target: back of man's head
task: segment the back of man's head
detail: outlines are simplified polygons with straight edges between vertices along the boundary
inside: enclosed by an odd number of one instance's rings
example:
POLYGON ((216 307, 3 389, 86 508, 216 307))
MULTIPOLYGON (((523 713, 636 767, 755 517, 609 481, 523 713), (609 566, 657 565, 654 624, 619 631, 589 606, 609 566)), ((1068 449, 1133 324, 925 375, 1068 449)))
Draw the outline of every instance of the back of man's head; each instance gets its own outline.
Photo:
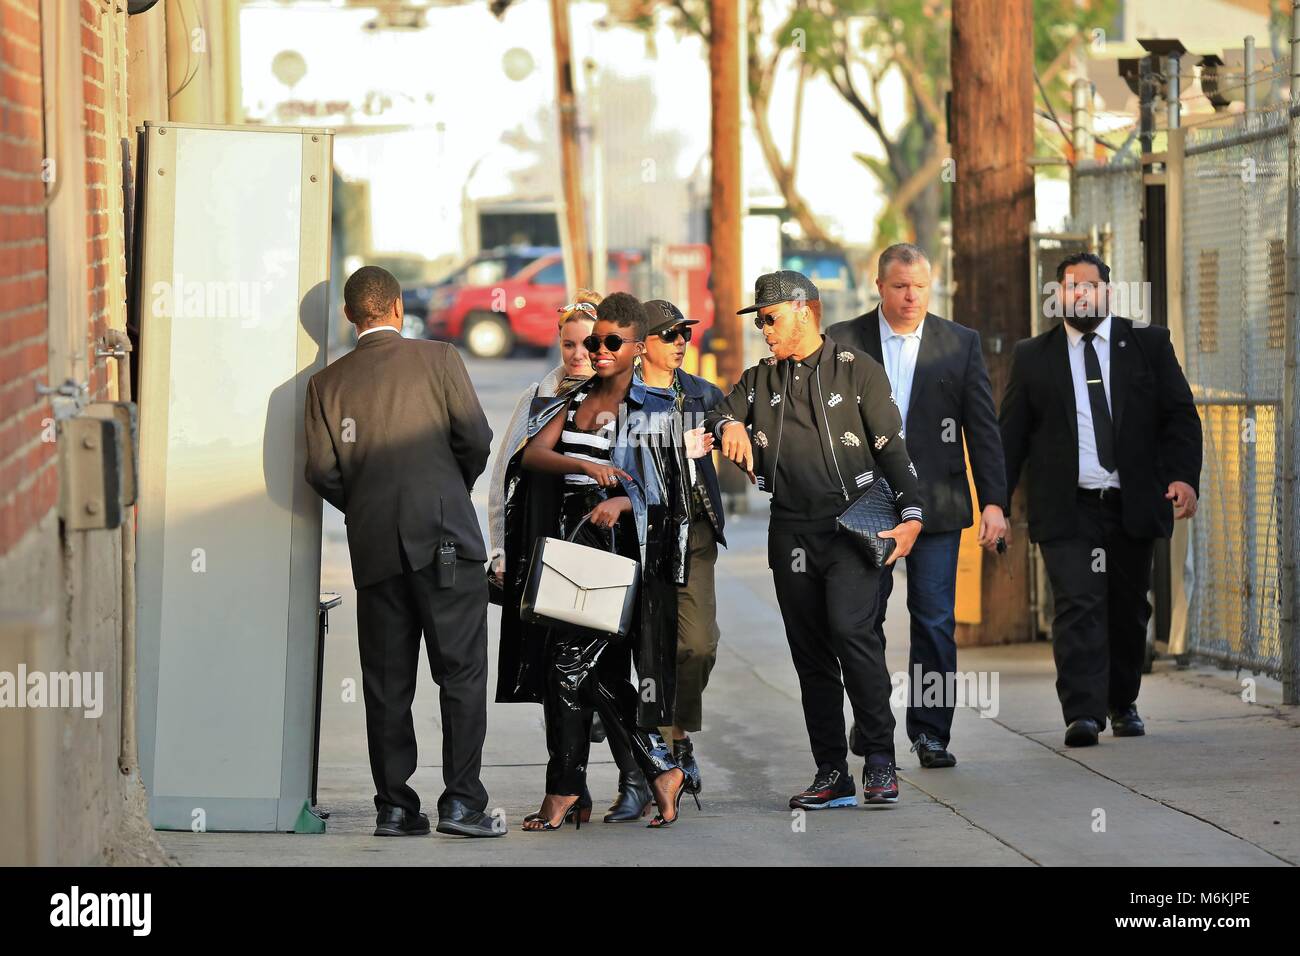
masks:
POLYGON ((394 303, 401 298, 401 285, 391 273, 379 266, 361 266, 347 280, 344 287, 344 299, 345 313, 350 321, 363 331, 367 328, 390 323, 394 313, 394 303))

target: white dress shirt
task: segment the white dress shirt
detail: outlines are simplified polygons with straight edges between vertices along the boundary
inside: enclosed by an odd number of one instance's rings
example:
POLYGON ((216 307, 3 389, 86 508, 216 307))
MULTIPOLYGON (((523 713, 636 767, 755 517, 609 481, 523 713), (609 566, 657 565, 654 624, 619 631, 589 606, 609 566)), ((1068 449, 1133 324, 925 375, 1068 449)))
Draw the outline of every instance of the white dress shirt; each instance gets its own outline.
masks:
POLYGON ((400 330, 395 327, 387 325, 381 325, 377 326, 374 326, 358 333, 357 340, 359 341, 361 337, 374 332, 386 330, 400 333, 400 330))
POLYGON ((883 308, 878 306, 878 317, 884 365, 903 424, 905 433, 911 392, 924 324, 924 317, 913 332, 905 334, 895 332, 883 315, 883 308))
MULTIPOLYGON (((1075 397, 1078 439, 1078 486, 1086 489, 1118 488, 1120 484, 1118 472, 1108 472, 1101 465, 1098 459, 1085 364, 1083 334, 1067 322, 1063 324, 1067 337, 1069 359, 1075 397)), ((1092 342, 1100 367, 1108 408, 1113 409, 1111 398, 1109 351, 1112 318, 1109 314, 1094 330, 1096 334, 1092 342)))

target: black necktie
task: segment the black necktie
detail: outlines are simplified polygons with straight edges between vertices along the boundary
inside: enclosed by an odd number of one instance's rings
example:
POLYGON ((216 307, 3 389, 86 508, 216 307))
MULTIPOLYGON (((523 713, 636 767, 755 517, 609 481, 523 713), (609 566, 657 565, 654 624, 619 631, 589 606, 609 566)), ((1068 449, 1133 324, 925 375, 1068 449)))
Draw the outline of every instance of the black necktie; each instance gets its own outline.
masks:
POLYGON ((1114 433, 1099 359, 1091 341, 1096 337, 1096 332, 1088 332, 1083 335, 1085 369, 1097 455, 1100 464, 1107 472, 1114 472, 1116 468, 1114 454, 1114 433))

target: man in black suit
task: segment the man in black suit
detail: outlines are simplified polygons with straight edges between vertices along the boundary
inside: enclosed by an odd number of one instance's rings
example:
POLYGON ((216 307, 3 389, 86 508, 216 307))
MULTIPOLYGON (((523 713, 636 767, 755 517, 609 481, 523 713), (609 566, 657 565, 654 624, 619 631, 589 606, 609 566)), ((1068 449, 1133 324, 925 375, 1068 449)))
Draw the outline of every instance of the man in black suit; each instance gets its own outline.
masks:
POLYGON ((403 312, 400 285, 388 271, 370 265, 357 270, 344 285, 345 313, 359 332, 355 349, 310 378, 306 400, 307 482, 344 514, 355 586, 369 754, 376 791, 377 837, 428 834, 430 825, 408 780, 416 768, 417 747, 412 715, 421 632, 440 695, 445 789, 438 802, 438 831, 468 836, 503 836, 506 830, 485 814, 488 796, 480 780, 481 754, 486 731, 487 629, 486 553, 469 491, 487 463, 492 434, 458 353, 452 345, 401 337, 403 312))
POLYGON ((1146 731, 1136 708, 1151 608, 1147 597, 1155 538, 1170 537, 1175 521, 1196 513, 1203 435, 1192 395, 1165 328, 1139 325, 1110 313, 1108 265, 1092 253, 1078 253, 1063 260, 1057 271, 1057 301, 1065 321, 1045 333, 1018 343, 1000 417, 1009 492, 1013 494, 1023 465, 1027 465, 1029 535, 1042 551, 1054 595, 1053 649, 1057 670, 1057 690, 1067 727, 1066 746, 1095 745, 1109 715, 1115 737, 1140 736, 1146 731))
MULTIPOLYGON (((980 509, 979 544, 989 550, 1007 531, 1005 468, 995 409, 977 332, 927 312, 932 277, 928 258, 920 247, 904 243, 890 246, 880 255, 876 285, 881 299, 878 309, 828 329, 829 336, 868 353, 884 366, 903 419, 907 450, 918 472, 922 498, 927 504, 926 524, 906 559, 910 624, 908 733, 923 768, 953 767, 957 761, 948 749, 953 718, 956 659, 954 604, 961 530, 974 523, 963 438, 969 453, 980 509), (936 685, 944 689, 938 701, 925 688, 936 685)), ((883 646, 887 602, 892 590, 892 566, 882 569, 874 628, 883 646)))

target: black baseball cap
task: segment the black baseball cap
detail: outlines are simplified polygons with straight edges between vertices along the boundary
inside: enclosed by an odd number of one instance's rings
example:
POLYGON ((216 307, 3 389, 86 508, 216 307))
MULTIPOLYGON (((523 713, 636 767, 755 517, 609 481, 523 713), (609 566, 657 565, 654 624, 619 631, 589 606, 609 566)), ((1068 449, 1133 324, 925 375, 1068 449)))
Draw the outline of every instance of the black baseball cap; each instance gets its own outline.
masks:
POLYGON ((646 335, 656 334, 681 325, 691 325, 698 324, 699 320, 687 319, 676 305, 666 300, 658 299, 644 302, 643 307, 647 325, 646 335))
POLYGON ((757 311, 763 307, 791 301, 819 301, 819 293, 814 283, 801 273, 789 269, 762 275, 755 281, 755 304, 739 310, 736 314, 743 314, 757 311))

